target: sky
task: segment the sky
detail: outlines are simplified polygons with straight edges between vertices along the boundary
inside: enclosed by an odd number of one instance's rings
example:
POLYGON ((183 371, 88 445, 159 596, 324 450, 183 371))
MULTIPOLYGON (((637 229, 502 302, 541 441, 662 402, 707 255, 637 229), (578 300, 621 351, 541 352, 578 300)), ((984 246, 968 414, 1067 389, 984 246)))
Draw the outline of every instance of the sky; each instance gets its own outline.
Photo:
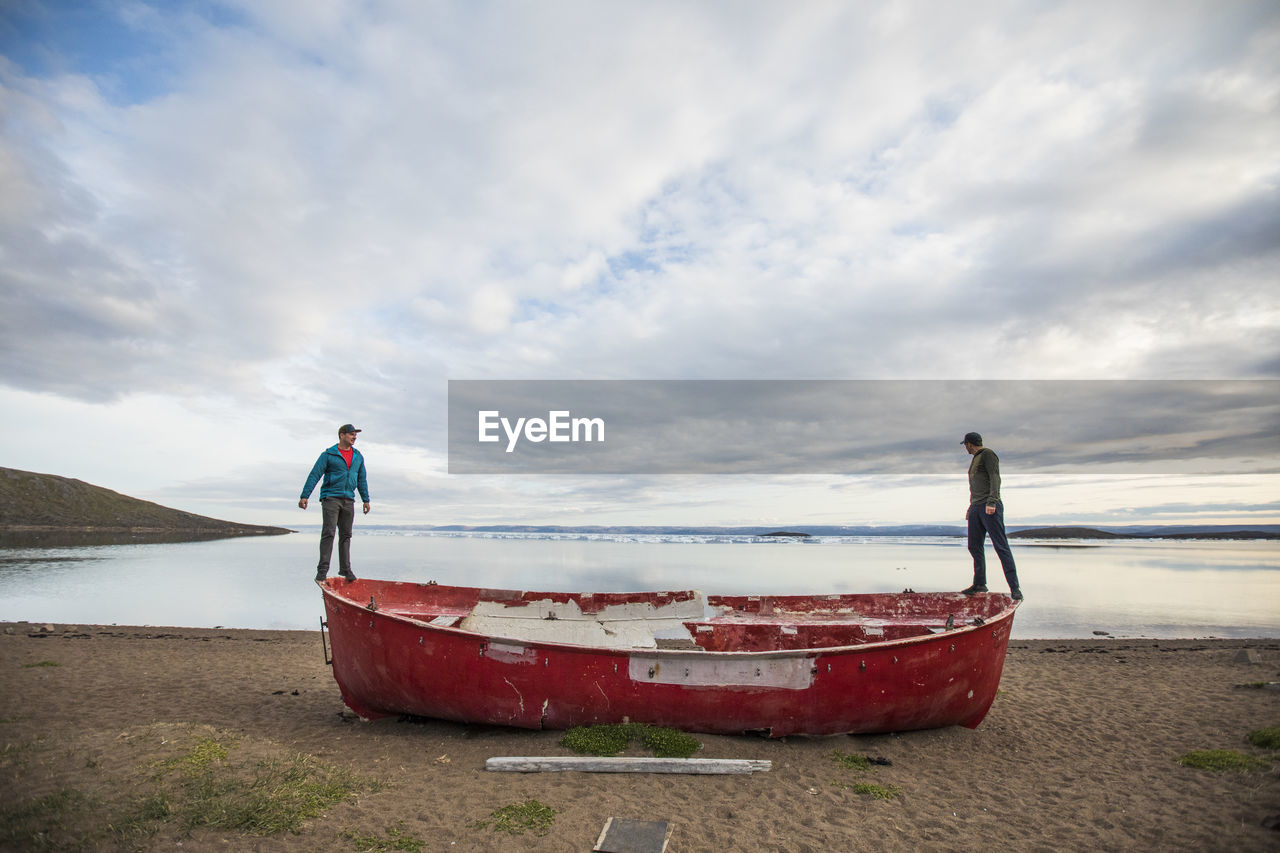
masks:
MULTIPOLYGON (((345 421, 360 426, 374 508, 365 524, 688 524, 721 525, 961 523, 968 495, 961 435, 977 429, 1001 455, 1009 524, 1280 523, 1280 7, 1273 2, 653 2, 369 2, 276 0, 70 3, 2 0, 0 22, 0 402, 6 424, 0 466, 68 476, 200 514, 253 523, 318 524, 318 512, 296 507, 305 474, 345 421), (939 418, 936 442, 912 435, 927 470, 872 473, 759 468, 742 473, 449 474, 447 431, 450 380, 1150 381, 1152 392, 1073 408, 1083 422, 1126 422, 1123 435, 1099 430, 1057 471, 1038 467, 1058 403, 1013 396, 999 416, 939 418), (1183 435, 1182 456, 1216 460, 1193 473, 1152 465, 1117 469, 1115 441, 1141 441, 1144 418, 1154 435, 1183 435), (1214 419, 1212 435, 1191 428, 1198 408, 1166 383, 1191 380, 1207 400, 1206 384, 1249 382, 1254 404, 1214 419)), ((893 432, 850 431, 846 443, 865 452, 901 452, 893 432)))

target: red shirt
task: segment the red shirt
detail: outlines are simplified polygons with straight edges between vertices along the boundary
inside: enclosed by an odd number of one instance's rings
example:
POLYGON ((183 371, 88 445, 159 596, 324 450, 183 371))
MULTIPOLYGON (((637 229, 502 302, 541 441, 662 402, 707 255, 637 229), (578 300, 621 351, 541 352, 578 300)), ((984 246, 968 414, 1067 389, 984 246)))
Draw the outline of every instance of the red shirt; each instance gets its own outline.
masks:
POLYGON ((353 458, 353 448, 349 447, 344 449, 339 446, 338 450, 346 462, 348 469, 350 468, 353 458))

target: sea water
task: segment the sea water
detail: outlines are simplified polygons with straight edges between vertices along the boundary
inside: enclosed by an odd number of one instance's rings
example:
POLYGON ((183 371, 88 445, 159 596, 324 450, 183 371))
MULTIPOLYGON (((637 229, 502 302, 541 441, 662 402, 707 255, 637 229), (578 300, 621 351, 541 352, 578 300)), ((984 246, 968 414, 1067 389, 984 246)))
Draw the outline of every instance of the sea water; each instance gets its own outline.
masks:
MULTIPOLYGON (((708 593, 759 594, 960 590, 971 581, 971 561, 962 538, 815 537, 801 541, 744 536, 447 533, 410 529, 358 529, 351 545, 356 574, 374 578, 474 586, 579 591, 698 589, 708 593)), ((311 530, 289 535, 168 544, 133 544, 51 548, 0 548, 0 621, 276 629, 316 629, 324 612, 314 581, 318 534, 311 530)), ((1014 638, 1079 638, 1105 633, 1124 638, 1280 637, 1280 542, 1155 540, 1063 541, 1015 541, 1013 546, 1026 599, 1015 618, 1014 638)), ((998 561, 988 548, 988 584, 993 591, 1006 590, 998 561)))

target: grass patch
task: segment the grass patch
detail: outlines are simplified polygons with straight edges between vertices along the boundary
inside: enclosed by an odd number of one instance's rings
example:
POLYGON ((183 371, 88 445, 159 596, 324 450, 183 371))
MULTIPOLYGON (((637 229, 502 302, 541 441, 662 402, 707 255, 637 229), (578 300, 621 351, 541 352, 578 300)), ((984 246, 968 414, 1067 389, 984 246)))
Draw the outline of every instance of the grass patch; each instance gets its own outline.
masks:
POLYGON ((388 829, 385 837, 374 835, 359 835, 353 832, 342 832, 343 837, 353 842, 355 849, 361 853, 381 853, 381 851, 404 851, 404 853, 421 853, 423 845, 427 842, 403 831, 403 821, 399 821, 388 829))
POLYGON ((108 824, 108 828, 118 841, 124 844, 131 845, 154 834, 173 812, 173 807, 165 794, 157 792, 143 797, 128 803, 123 814, 116 820, 108 824))
POLYGON ((208 727, 159 723, 116 738, 106 750, 94 745, 83 751, 73 741, 57 751, 40 741, 4 744, 0 754, 0 778, 23 783, 7 797, 0 797, 0 851, 86 851, 147 848, 158 834, 170 839, 201 829, 266 836, 302 830, 304 822, 321 815, 327 808, 362 791, 379 789, 378 783, 273 744, 248 741, 240 746, 236 739, 208 727), (26 783, 26 779, 65 779, 60 790, 26 783))
MULTIPOLYGON (((890 800, 898 796, 901 792, 900 787, 889 785, 883 785, 867 782, 856 782, 852 783, 836 780, 831 783, 838 786, 844 790, 851 790, 856 794, 882 800, 890 800)), ((831 760, 843 769, 857 773, 867 772, 873 769, 872 760, 865 755, 849 753, 836 749, 830 755, 831 760)))
POLYGON ((598 756, 613 756, 624 749, 630 744, 632 737, 629 725, 610 724, 570 728, 561 738, 560 744, 578 754, 598 756))
POLYGON ((1271 727, 1251 731, 1247 737, 1248 742, 1253 745, 1262 748, 1272 750, 1280 750, 1280 727, 1271 727))
POLYGON ((368 786, 351 773, 322 763, 310 756, 296 754, 289 758, 261 761, 251 768, 242 768, 236 773, 203 773, 185 786, 188 796, 180 814, 187 828, 203 827, 240 830, 255 835, 269 835, 300 830, 304 821, 318 816, 327 808, 353 795, 368 786))
POLYGON ((508 805, 493 811, 488 820, 478 821, 473 825, 477 828, 491 828, 496 832, 511 834, 522 834, 526 831, 531 831, 540 836, 547 834, 554 822, 555 812, 552 808, 535 800, 528 800, 521 803, 508 805))
POLYGON ((846 753, 840 750, 834 750, 831 755, 832 760, 840 766, 846 769, 854 771, 866 771, 871 769, 871 762, 865 755, 846 753))
POLYGON ((670 728, 644 726, 639 738, 644 747, 652 751, 655 757, 666 758, 688 758, 698 751, 702 745, 698 739, 686 733, 670 728))
POLYGON ((1233 750, 1195 750, 1178 757, 1177 762, 1183 766, 1219 772, 1246 772, 1267 766, 1268 761, 1233 750))
POLYGON ((24 664, 23 668, 59 667, 61 664, 55 661, 44 660, 34 663, 24 664))
POLYGON ((898 786, 884 786, 872 783, 861 782, 852 784, 844 783, 839 783, 843 789, 851 790, 857 794, 883 800, 892 800, 902 792, 898 786))
POLYGON ((561 745, 578 754, 598 756, 613 756, 627 748, 631 742, 636 741, 653 753, 655 757, 668 758, 688 758, 703 746, 698 739, 681 731, 639 723, 605 724, 571 728, 561 739, 561 745))
MULTIPOLYGON (((177 770, 186 776, 194 776, 206 771, 212 765, 220 764, 228 758, 228 747, 210 737, 200 737, 188 753, 153 763, 163 772, 177 770)), ((232 741, 232 746, 237 745, 232 741)))
POLYGON ((318 816, 327 808, 364 790, 377 790, 378 784, 300 753, 255 761, 236 761, 231 758, 234 741, 229 745, 209 737, 201 737, 183 754, 151 764, 156 769, 155 790, 135 800, 118 832, 126 836, 152 831, 162 822, 175 821, 185 829, 232 829, 259 836, 299 831, 305 821, 318 816))
POLYGON ((80 792, 68 787, 32 801, 11 806, 6 802, 0 809, 0 848, 8 850, 36 851, 69 849, 72 845, 62 830, 65 825, 72 822, 76 814, 88 806, 87 798, 80 792))

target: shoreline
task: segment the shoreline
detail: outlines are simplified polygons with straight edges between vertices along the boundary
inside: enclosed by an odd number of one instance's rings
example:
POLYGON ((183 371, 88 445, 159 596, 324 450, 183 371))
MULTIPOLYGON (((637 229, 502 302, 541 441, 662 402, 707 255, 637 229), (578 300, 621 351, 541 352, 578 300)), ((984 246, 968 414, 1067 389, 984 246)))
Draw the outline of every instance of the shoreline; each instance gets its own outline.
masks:
POLYGON ((700 735, 701 757, 770 760, 773 770, 743 778, 569 773, 488 773, 482 768, 490 756, 568 755, 558 733, 415 719, 360 722, 344 707, 315 631, 104 625, 0 622, 0 735, 8 746, 0 763, 0 828, 41 798, 72 790, 93 806, 70 815, 62 832, 89 837, 112 819, 122 797, 145 791, 159 766, 202 737, 227 745, 230 763, 297 754, 377 781, 380 787, 331 806, 293 833, 260 838, 229 830, 186 830, 170 820, 140 842, 139 849, 268 850, 354 849, 349 837, 402 832, 423 842, 422 850, 587 850, 609 816, 671 823, 670 853, 716 849, 789 851, 975 849, 997 838, 1012 849, 1136 849, 1273 850, 1280 835, 1261 824, 1280 810, 1280 758, 1244 743, 1247 732, 1280 722, 1280 691, 1236 686, 1280 679, 1280 639, 1012 639, 998 697, 981 726, 880 735, 782 738, 700 735), (556 810, 554 829, 546 835, 499 835, 477 826, 497 808, 533 799, 556 810), (1180 766, 1177 757, 1196 749, 1236 749, 1268 757, 1266 769, 1222 775, 1180 766), (891 764, 857 774, 833 760, 835 751, 887 759, 891 764), (860 781, 898 792, 886 801, 856 793, 860 781))
MULTIPOLYGON (((354 532, 376 535, 408 533, 449 536, 494 536, 524 538, 576 536, 591 537, 634 536, 671 537, 725 537, 797 544, 829 538, 884 540, 909 539, 964 541, 967 535, 962 528, 919 527, 913 529, 889 530, 868 528, 765 531, 749 528, 679 527, 528 527, 499 525, 472 527, 457 525, 443 526, 376 524, 365 523, 354 532)), ((195 525, 188 527, 143 525, 45 524, 9 524, 0 526, 0 547, 73 547, 83 545, 196 542, 214 539, 272 536, 319 531, 320 523, 295 524, 291 527, 229 523, 222 525, 195 525)), ((1164 542, 1280 542, 1280 531, 1235 527, 1224 530, 1183 531, 1182 526, 1170 525, 1166 531, 1130 532, 1075 527, 1009 528, 1008 537, 1023 546, 1052 545, 1096 547, 1101 543, 1164 542)))
MULTIPOLYGON (((106 638, 126 633, 135 637, 187 635, 191 638, 208 639, 215 637, 230 639, 238 635, 259 640, 289 640, 319 634, 319 628, 253 628, 218 626, 188 626, 176 625, 72 622, 0 619, 0 633, 9 636, 20 634, 56 638, 64 634, 85 635, 100 634, 106 638), (40 630, 50 626, 52 631, 40 630)), ((1093 637, 1013 637, 1009 646, 1022 645, 1028 648, 1061 644, 1090 645, 1120 642, 1174 647, 1180 644, 1227 644, 1244 648, 1262 647, 1280 651, 1280 637, 1262 636, 1232 637, 1158 637, 1113 635, 1108 632, 1095 631, 1093 637)))
MULTIPOLYGON (((18 634, 56 636, 70 632, 98 631, 110 636, 124 631, 137 635, 153 634, 157 635, 190 634, 195 636, 235 634, 258 635, 279 635, 283 638, 306 636, 316 637, 320 633, 317 620, 317 627, 297 628, 267 628, 228 626, 187 625, 67 622, 56 620, 17 620, 0 618, 0 633, 9 629, 18 634), (41 631, 47 625, 53 631, 41 631)), ((1157 644, 1202 643, 1276 644, 1280 649, 1280 634, 1255 634, 1244 636, 1228 636, 1218 635, 1165 637, 1144 635, 1131 635, 1092 628, 1089 636, 1033 637, 1011 636, 1011 644, 1026 643, 1039 644, 1086 643, 1153 643, 1157 644)))

